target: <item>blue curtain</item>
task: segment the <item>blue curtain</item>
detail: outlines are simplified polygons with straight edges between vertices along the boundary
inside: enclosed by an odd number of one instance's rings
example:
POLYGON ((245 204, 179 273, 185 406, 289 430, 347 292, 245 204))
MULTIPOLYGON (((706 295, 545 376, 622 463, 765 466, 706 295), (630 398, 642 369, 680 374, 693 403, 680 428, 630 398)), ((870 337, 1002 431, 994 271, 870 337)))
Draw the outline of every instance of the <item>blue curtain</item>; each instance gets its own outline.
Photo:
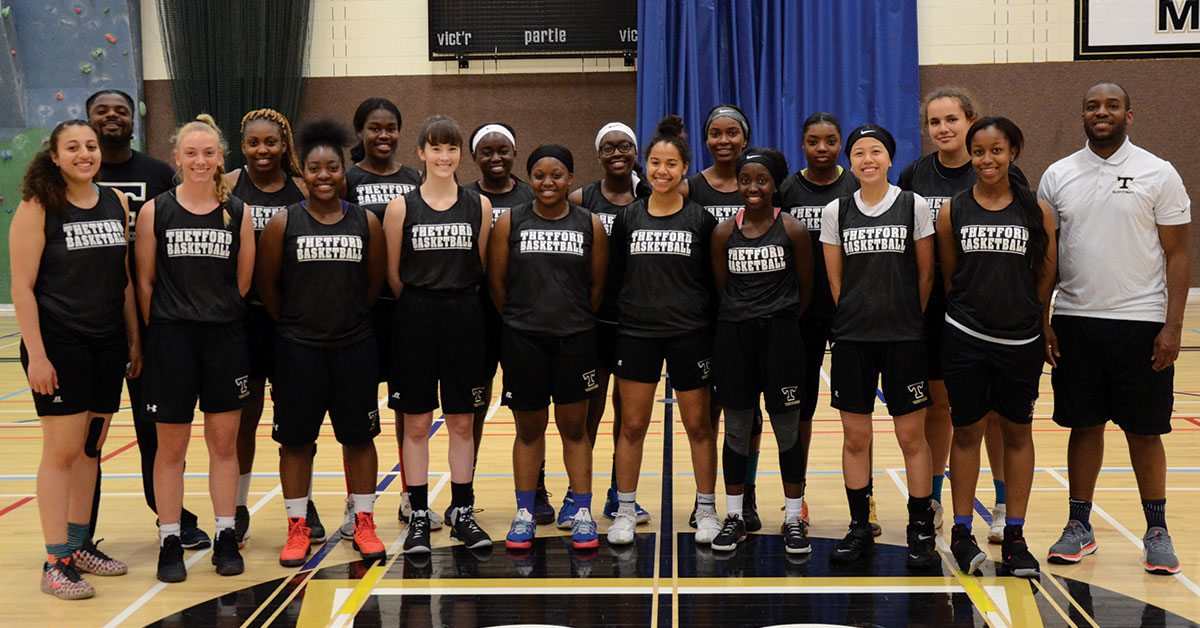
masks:
POLYGON ((920 155, 919 97, 916 0, 644 0, 639 3, 638 95, 637 130, 643 144, 651 138, 657 120, 673 112, 684 117, 695 157, 692 172, 712 164, 703 140, 703 124, 710 107, 720 103, 734 103, 745 111, 751 125, 751 145, 776 147, 786 155, 793 171, 803 166, 802 123, 811 112, 828 111, 840 118, 844 133, 865 122, 879 123, 890 130, 898 143, 891 176, 894 181, 902 167, 920 155))

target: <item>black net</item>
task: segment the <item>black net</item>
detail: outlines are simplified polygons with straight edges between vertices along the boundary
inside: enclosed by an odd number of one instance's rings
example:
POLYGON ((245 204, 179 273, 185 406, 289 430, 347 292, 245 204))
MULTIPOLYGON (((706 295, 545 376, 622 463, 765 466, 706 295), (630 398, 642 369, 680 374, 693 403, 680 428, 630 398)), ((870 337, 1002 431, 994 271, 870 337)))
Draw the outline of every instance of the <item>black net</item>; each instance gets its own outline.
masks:
POLYGON ((204 0, 157 0, 158 15, 170 81, 170 89, 177 121, 181 124, 201 113, 208 113, 214 117, 231 145, 226 157, 227 167, 236 168, 244 164, 244 157, 236 147, 240 141, 240 122, 245 112, 266 107, 276 109, 293 121, 299 110, 300 91, 310 37, 311 0, 264 0, 242 1, 204 0))

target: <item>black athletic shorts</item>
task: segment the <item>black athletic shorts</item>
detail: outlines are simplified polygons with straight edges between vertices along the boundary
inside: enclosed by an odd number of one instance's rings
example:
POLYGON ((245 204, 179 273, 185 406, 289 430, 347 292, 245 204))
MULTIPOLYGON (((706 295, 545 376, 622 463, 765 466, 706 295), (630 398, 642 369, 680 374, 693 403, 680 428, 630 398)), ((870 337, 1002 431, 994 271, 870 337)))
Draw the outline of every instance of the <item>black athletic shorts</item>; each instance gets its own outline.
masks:
MULTIPOLYGON (((105 337, 89 337, 64 327, 43 311, 39 311, 40 329, 45 352, 57 375, 58 386, 52 395, 32 393, 38 417, 63 416, 89 412, 100 414, 114 414, 119 408, 123 381, 129 358, 129 349, 124 331, 105 337)), ((20 345, 20 358, 22 366, 28 374, 29 357, 23 340, 20 345)))
POLYGON ((1044 361, 1044 342, 1040 335, 1036 340, 1020 345, 1001 344, 971 336, 951 324, 946 322, 942 346, 944 354, 945 382, 950 402, 953 426, 972 425, 985 417, 988 412, 994 411, 1007 420, 1021 424, 1031 423, 1044 361))
POLYGON ((1060 354, 1056 359, 1057 366, 1051 374, 1055 398, 1053 418, 1060 426, 1071 428, 1102 425, 1111 419, 1126 432, 1142 435, 1160 435, 1171 431, 1170 421, 1173 407, 1173 387, 1174 365, 1161 371, 1153 371, 1152 362, 1154 340, 1163 327, 1162 323, 1054 315, 1051 323, 1057 337, 1060 354))
POLYGON ((610 373, 614 372, 616 361, 616 348, 618 324, 610 322, 597 321, 595 329, 598 343, 598 351, 597 356, 599 368, 610 373))
POLYGON ((829 321, 821 321, 802 316, 799 323, 800 331, 804 346, 804 379, 802 400, 802 407, 800 415, 801 420, 811 420, 815 414, 819 395, 819 385, 828 342, 831 337, 831 325, 829 321))
POLYGON ((796 318, 788 314, 736 322, 717 321, 713 351, 713 376, 715 400, 723 408, 738 410, 757 408, 760 392, 770 414, 802 408, 804 375, 803 344, 796 318))
POLYGON ((594 330, 563 336, 518 331, 506 326, 503 333, 501 359, 503 368, 504 399, 509 408, 515 411, 534 411, 547 408, 551 402, 562 405, 586 400, 601 392, 597 375, 597 338, 594 330))
POLYGON ((403 342, 394 346, 392 375, 388 388, 400 392, 400 400, 389 398, 389 407, 410 414, 420 414, 433 411, 439 407, 439 384, 442 411, 447 414, 466 414, 486 405, 489 400, 484 398, 485 384, 485 331, 479 299, 474 291, 453 295, 441 295, 407 288, 400 297, 396 312, 398 329, 405 330, 403 342))
POLYGON ((500 361, 501 343, 503 331, 502 317, 497 310, 489 294, 485 288, 481 288, 478 293, 484 322, 485 338, 484 352, 485 356, 485 371, 486 381, 491 381, 496 375, 500 361))
POLYGON ((230 323, 162 322, 148 325, 144 345, 144 382, 143 395, 147 419, 160 423, 188 423, 192 421, 198 397, 201 413, 217 413, 240 410, 250 399, 247 346, 244 322, 230 323))
POLYGON ((273 440, 283 445, 297 447, 313 443, 317 440, 324 417, 328 413, 337 441, 346 445, 363 445, 380 433, 376 341, 369 338, 348 346, 334 349, 301 345, 277 336, 275 342, 276 368, 271 377, 274 408, 273 440))
MULTIPOLYGON (((944 380, 944 371, 942 343, 946 311, 946 302, 944 298, 931 297, 924 314, 923 331, 929 380, 944 380)), ((935 283, 935 291, 941 285, 940 280, 935 283)))
POLYGON ((397 400, 398 389, 393 389, 390 380, 391 369, 393 368, 392 355, 394 348, 398 341, 396 330, 396 300, 379 298, 372 308, 371 313, 374 329, 374 336, 377 349, 378 379, 377 383, 388 382, 389 400, 397 400))
POLYGON ((247 340, 249 361, 249 372, 251 380, 258 380, 268 378, 273 373, 273 349, 275 333, 275 325, 265 307, 261 305, 248 304, 246 308, 245 327, 245 332, 247 340))
POLYGON ((687 391, 709 385, 712 351, 712 332, 708 328, 683 335, 665 338, 634 337, 622 334, 617 335, 615 352, 616 358, 614 374, 618 377, 643 383, 657 383, 661 377, 665 359, 671 387, 676 390, 687 391))
POLYGON ((882 375, 882 395, 890 415, 894 417, 905 415, 931 405, 928 389, 925 342, 919 341, 893 342, 869 342, 835 341, 831 348, 831 370, 832 408, 858 414, 869 414, 873 412, 879 384, 882 375))

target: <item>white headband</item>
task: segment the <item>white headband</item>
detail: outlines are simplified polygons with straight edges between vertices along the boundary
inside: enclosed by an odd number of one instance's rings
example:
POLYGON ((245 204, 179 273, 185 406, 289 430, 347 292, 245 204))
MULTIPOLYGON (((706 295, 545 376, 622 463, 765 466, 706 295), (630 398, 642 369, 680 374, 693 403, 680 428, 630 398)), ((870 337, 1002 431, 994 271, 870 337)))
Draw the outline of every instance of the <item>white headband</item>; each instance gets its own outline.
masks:
POLYGON ((618 122, 610 122, 602 127, 597 134, 595 140, 595 146, 598 151, 603 137, 610 132, 616 131, 625 135, 630 139, 634 146, 635 150, 637 149, 637 139, 632 129, 624 123, 618 122))
POLYGON ((511 131, 505 127, 499 124, 487 124, 479 129, 472 138, 471 145, 471 152, 474 153, 479 142, 487 135, 491 133, 497 133, 507 138, 515 149, 515 138, 511 131))

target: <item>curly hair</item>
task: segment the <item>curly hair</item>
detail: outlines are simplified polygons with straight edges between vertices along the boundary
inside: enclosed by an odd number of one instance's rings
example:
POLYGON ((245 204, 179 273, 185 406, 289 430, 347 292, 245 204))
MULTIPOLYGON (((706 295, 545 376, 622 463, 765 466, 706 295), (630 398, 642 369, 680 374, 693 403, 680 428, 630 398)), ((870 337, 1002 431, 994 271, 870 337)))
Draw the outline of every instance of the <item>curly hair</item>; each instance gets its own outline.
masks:
POLYGON ((36 199, 46 211, 53 211, 65 217, 68 203, 66 196, 67 185, 60 168, 53 160, 52 153, 57 153, 60 135, 68 128, 77 126, 92 129, 87 122, 78 118, 59 123, 50 134, 47 148, 37 153, 29 163, 24 176, 22 186, 22 199, 26 201, 36 199))

